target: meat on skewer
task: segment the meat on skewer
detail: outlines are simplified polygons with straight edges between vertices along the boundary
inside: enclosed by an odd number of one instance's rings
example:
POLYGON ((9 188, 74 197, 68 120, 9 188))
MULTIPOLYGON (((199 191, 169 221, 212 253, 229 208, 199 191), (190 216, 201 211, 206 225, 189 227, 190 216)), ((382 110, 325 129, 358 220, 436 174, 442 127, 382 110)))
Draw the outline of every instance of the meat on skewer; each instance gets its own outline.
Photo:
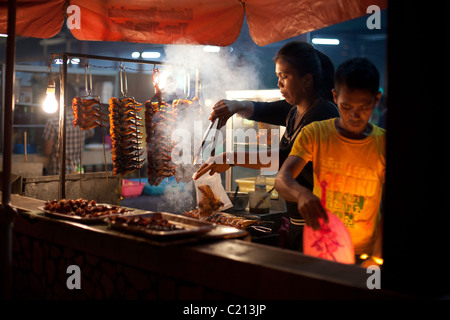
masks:
MULTIPOLYGON (((172 154, 180 154, 181 150, 175 149, 175 142, 171 140, 172 133, 180 124, 179 119, 192 118, 193 113, 200 119, 202 113, 197 97, 192 100, 182 99, 175 100, 170 104, 163 102, 159 96, 157 103, 150 100, 145 103, 145 126, 147 138, 148 182, 152 185, 158 185, 164 178, 175 177, 176 182, 187 182, 191 180, 192 174, 197 170, 193 165, 184 163, 178 164, 173 163, 172 158, 172 154)), ((191 132, 193 131, 193 122, 190 128, 184 128, 191 132)))
POLYGON ((142 118, 137 115, 142 108, 142 104, 138 103, 132 98, 116 98, 112 97, 109 102, 110 120, 110 131, 112 142, 112 146, 113 174, 119 174, 126 175, 143 166, 145 160, 142 158, 143 152, 142 141, 142 134, 139 128, 143 126, 141 123, 142 118))
POLYGON ((176 119, 176 113, 172 106, 163 102, 151 102, 150 100, 145 103, 145 126, 147 137, 147 155, 148 165, 147 169, 148 181, 150 185, 159 185, 164 178, 169 178, 175 174, 175 167, 172 162, 171 155, 174 145, 171 139, 171 134, 175 127, 176 119))
POLYGON ((107 121, 105 118, 106 114, 101 112, 101 107, 102 105, 99 98, 93 98, 85 99, 81 97, 75 97, 72 101, 72 106, 74 118, 73 123, 74 126, 79 126, 82 130, 86 130, 94 128, 99 126, 104 128, 107 121))

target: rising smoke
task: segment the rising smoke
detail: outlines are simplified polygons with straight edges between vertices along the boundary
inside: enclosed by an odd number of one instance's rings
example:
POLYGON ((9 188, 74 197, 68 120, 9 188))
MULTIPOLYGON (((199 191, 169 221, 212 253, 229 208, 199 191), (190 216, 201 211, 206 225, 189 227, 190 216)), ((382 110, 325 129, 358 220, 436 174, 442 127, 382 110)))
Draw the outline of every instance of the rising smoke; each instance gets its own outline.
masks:
MULTIPOLYGON (((259 75, 260 64, 258 59, 254 59, 250 62, 243 56, 238 57, 230 52, 230 48, 223 48, 219 53, 204 52, 202 46, 167 46, 165 60, 168 66, 166 74, 171 74, 171 80, 166 82, 171 84, 171 90, 176 87, 178 91, 176 95, 191 98, 198 95, 203 114, 195 112, 185 112, 179 120, 171 136, 176 143, 175 153, 172 153, 172 161, 185 164, 193 162, 196 151, 200 145, 204 133, 210 123, 208 119, 214 104, 221 99, 226 99, 226 91, 247 90, 260 89, 262 82, 259 75), (185 151, 178 153, 179 148, 185 151)), ((258 143, 257 138, 261 138, 261 133, 250 129, 244 131, 239 128, 233 128, 232 132, 225 132, 225 127, 217 134, 214 129, 207 138, 203 154, 201 158, 203 163, 210 155, 214 137, 217 145, 216 154, 226 150, 221 147, 224 140, 240 142, 242 146, 245 139, 251 143, 258 143)), ((278 165, 272 160, 278 160, 275 154, 269 159, 273 161, 272 171, 278 170, 278 165)), ((273 148, 278 149, 278 134, 271 143, 273 148)), ((262 134, 267 138, 267 134, 274 136, 274 133, 267 132, 262 134)), ((262 157, 267 152, 265 148, 262 157)), ((257 163, 255 159, 252 163, 257 163)))
MULTIPOLYGON (((178 120, 173 136, 177 137, 176 148, 184 150, 191 150, 190 154, 180 154, 183 163, 192 163, 194 155, 209 124, 209 118, 213 105, 218 101, 226 98, 226 90, 252 90, 260 88, 259 65, 256 58, 249 62, 242 56, 233 55, 230 48, 221 48, 220 52, 203 52, 203 46, 181 45, 170 45, 165 48, 165 67, 161 67, 161 80, 164 84, 163 96, 167 102, 170 96, 191 99, 197 95, 203 111, 201 115, 194 113, 184 113, 183 118, 178 120)), ((172 187, 167 189, 164 196, 164 201, 171 205, 173 212, 190 209, 184 207, 194 195, 192 181, 183 188, 172 187)), ((191 167, 193 174, 196 168, 191 167)), ((210 150, 206 148, 205 155, 210 150)))
MULTIPOLYGON (((251 63, 243 56, 233 55, 229 47, 221 48, 220 52, 203 52, 203 46, 181 45, 170 45, 165 48, 165 56, 164 60, 167 65, 167 74, 171 74, 171 87, 169 91, 177 91, 175 95, 179 97, 192 99, 197 94, 204 114, 185 113, 183 119, 179 119, 175 133, 178 138, 177 146, 186 150, 193 149, 190 155, 183 154, 182 162, 186 163, 193 157, 209 124, 209 118, 213 105, 218 101, 226 98, 226 90, 239 90, 258 89, 261 83, 258 71, 260 67, 257 59, 252 59, 251 63)), ((213 135, 207 140, 212 140, 213 135)), ((205 148, 206 153, 209 149, 205 148)))
POLYGON ((201 89, 199 93, 200 98, 204 101, 210 101, 215 102, 226 97, 224 93, 228 90, 237 90, 258 89, 261 83, 258 70, 261 69, 258 60, 252 58, 251 62, 242 55, 239 56, 233 55, 229 47, 221 48, 220 52, 203 52, 203 46, 181 45, 170 45, 165 47, 165 61, 168 65, 179 66, 191 74, 192 80, 198 70, 201 89))

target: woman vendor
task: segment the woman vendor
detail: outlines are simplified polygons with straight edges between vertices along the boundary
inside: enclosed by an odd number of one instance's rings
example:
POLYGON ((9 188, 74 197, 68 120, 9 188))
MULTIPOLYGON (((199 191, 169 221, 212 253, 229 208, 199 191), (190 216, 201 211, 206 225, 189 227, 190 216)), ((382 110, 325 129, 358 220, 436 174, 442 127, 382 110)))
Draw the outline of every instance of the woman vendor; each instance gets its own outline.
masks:
MULTIPOLYGON (((278 79, 278 86, 285 100, 273 102, 265 102, 221 100, 214 105, 211 115, 210 120, 221 119, 223 125, 232 115, 237 114, 247 119, 277 125, 283 125, 287 127, 280 142, 279 153, 279 166, 281 166, 288 156, 296 137, 303 127, 312 122, 338 117, 340 113, 333 102, 332 90, 334 86, 334 66, 328 57, 308 43, 300 41, 292 41, 283 46, 274 59, 275 65, 275 72, 278 79)), ((294 250, 301 251, 304 220, 298 212, 296 203, 286 202, 287 209, 290 220, 287 248, 294 250)), ((216 161, 209 159, 198 170, 194 179, 198 178, 209 171, 211 175, 216 172, 220 173, 229 169, 230 165, 225 161, 216 161)), ((312 163, 309 163, 296 178, 299 183, 310 190, 313 189, 312 163)), ((256 164, 234 162, 235 165, 256 169, 268 166, 261 163, 258 159, 256 164)), ((225 153, 216 157, 226 157, 225 153)))

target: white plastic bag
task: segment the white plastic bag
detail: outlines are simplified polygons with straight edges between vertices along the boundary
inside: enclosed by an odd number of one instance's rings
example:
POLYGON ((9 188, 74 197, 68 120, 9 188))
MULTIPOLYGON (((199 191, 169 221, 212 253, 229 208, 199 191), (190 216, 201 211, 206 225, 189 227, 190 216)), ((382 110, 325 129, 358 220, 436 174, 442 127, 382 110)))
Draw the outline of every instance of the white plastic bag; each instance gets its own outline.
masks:
POLYGON ((205 184, 209 185, 214 194, 215 194, 224 205, 218 211, 222 211, 232 207, 233 205, 226 192, 223 187, 220 174, 216 173, 212 176, 207 173, 202 176, 196 180, 194 180, 195 190, 196 188, 197 207, 202 195, 198 188, 199 185, 205 184))

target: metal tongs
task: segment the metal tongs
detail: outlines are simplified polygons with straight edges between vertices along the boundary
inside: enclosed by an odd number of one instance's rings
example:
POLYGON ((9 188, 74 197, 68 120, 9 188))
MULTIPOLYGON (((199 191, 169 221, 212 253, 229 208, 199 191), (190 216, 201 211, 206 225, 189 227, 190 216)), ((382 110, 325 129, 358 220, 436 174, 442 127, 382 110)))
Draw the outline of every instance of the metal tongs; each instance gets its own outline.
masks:
POLYGON ((212 143, 210 156, 213 156, 215 153, 216 145, 219 132, 222 125, 222 119, 218 118, 213 122, 211 122, 202 139, 201 143, 194 156, 193 166, 194 165, 202 164, 200 162, 200 158, 203 158, 203 153, 206 140, 215 124, 217 123, 215 135, 212 143))

